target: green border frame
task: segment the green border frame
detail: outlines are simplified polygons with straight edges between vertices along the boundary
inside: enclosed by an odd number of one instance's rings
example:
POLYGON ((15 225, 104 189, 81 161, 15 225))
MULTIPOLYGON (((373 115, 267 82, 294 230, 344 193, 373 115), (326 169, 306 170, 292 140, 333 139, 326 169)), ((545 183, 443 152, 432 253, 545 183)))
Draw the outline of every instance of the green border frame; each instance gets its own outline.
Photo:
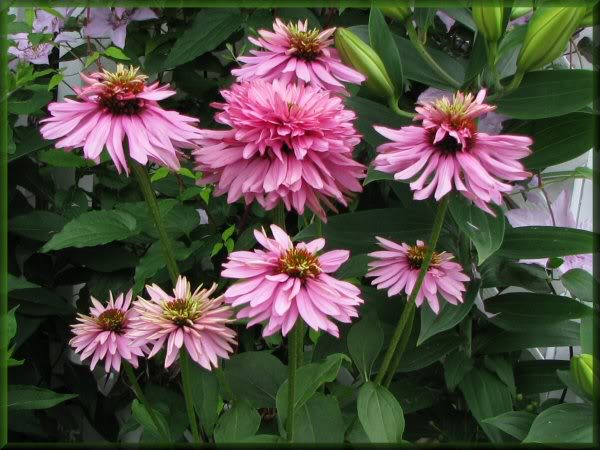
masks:
MULTIPOLYGON (((104 448, 123 447, 140 448, 139 444, 103 443, 62 443, 7 443, 8 423, 7 396, 8 378, 6 362, 8 346, 6 328, 8 291, 7 261, 7 224, 8 208, 7 193, 8 161, 8 118, 7 95, 8 63, 7 25, 8 9, 12 7, 57 7, 72 6, 105 7, 113 6, 167 8, 196 7, 218 8, 227 7, 267 8, 278 7, 346 7, 395 6, 402 2, 408 2, 411 6, 424 7, 469 7, 473 0, 290 0, 91 0, 3 0, 0 4, 0 449, 8 445, 14 448, 41 447, 100 447, 104 448)), ((592 181, 593 196, 597 201, 593 203, 593 231, 600 234, 600 223, 596 219, 600 210, 600 182, 595 177, 592 181)), ((597 123, 593 150, 593 167, 596 172, 600 166, 600 115, 596 117, 597 123)), ((593 4, 598 0, 544 0, 548 4, 554 6, 580 6, 593 4)), ((596 399, 593 405, 595 416, 594 442, 599 443, 600 399, 596 399)), ((600 280, 599 254, 600 244, 597 239, 594 243, 594 276, 600 280)), ((504 0, 505 6, 529 6, 540 3, 540 0, 504 0)), ((598 341, 598 319, 600 306, 596 303, 594 318, 594 341, 598 341)), ((599 81, 597 72, 594 94, 594 103, 597 108, 600 91, 598 85, 599 81)), ((509 445, 500 445, 469 443, 468 447, 512 447, 509 445)), ((339 448, 331 445, 302 445, 303 448, 339 448)), ((600 24, 593 28, 593 40, 598 43, 600 28, 600 24)), ((224 445, 204 444, 203 447, 235 448, 239 445, 224 445)), ((583 446, 561 444, 560 448, 571 448, 594 447, 594 444, 583 446)), ((444 444, 452 448, 464 448, 466 443, 444 444)), ((263 444, 244 444, 243 447, 275 447, 263 444)), ((600 2, 597 3, 594 13, 596 18, 600 18, 600 2)), ((600 295, 598 286, 594 284, 594 299, 600 295)), ((593 355, 598 357, 600 347, 595 343, 593 355)), ((184 447, 189 448, 190 444, 174 444, 169 447, 184 447)), ((365 447, 380 447, 375 444, 364 444, 365 447)), ((426 447, 440 447, 436 445, 427 444, 419 446, 426 447)), ((152 445, 153 448, 164 448, 160 445, 152 445)), ((384 447, 398 447, 394 445, 380 445, 384 447)), ((289 447, 277 443, 276 447, 289 447)), ((489 0, 490 4, 500 0, 489 0)), ((357 447, 346 443, 346 447, 357 447)))

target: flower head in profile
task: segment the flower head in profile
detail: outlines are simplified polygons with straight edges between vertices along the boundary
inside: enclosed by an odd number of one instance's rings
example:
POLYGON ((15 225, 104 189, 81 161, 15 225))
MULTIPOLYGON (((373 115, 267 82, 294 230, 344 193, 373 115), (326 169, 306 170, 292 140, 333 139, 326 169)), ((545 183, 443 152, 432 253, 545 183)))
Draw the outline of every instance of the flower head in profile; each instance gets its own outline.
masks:
POLYGON ((351 317, 358 317, 357 306, 363 302, 358 288, 347 282, 338 280, 331 276, 349 257, 349 252, 344 250, 335 250, 316 255, 325 246, 325 240, 321 238, 305 243, 293 244, 290 238, 282 229, 275 225, 270 225, 274 239, 268 238, 264 230, 260 232, 255 230, 254 235, 263 248, 252 251, 239 251, 231 253, 222 273, 223 277, 243 280, 229 288, 225 293, 226 301, 234 306, 244 305, 237 315, 238 318, 249 318, 248 327, 267 320, 262 336, 269 336, 280 330, 284 336, 291 330, 299 317, 316 331, 323 330, 339 338, 339 330, 331 319, 346 323, 351 322, 351 317))
POLYGON ((192 360, 208 370, 218 366, 218 357, 227 358, 233 350, 232 346, 235 342, 235 331, 226 325, 231 322, 232 309, 223 303, 223 297, 210 298, 218 286, 214 284, 208 291, 201 286, 192 292, 190 284, 185 277, 179 276, 172 296, 168 294, 155 284, 145 286, 150 299, 146 300, 140 297, 133 303, 138 315, 132 324, 131 335, 137 345, 148 345, 152 347, 148 357, 154 356, 166 343, 165 367, 169 367, 178 357, 180 349, 185 348, 192 360))
POLYGON ((95 298, 91 298, 93 306, 89 315, 78 314, 77 323, 71 326, 74 336, 69 343, 74 349, 75 353, 80 353, 81 361, 91 357, 91 369, 93 370, 99 361, 104 361, 104 368, 107 373, 112 369, 119 373, 122 359, 137 367, 138 363, 138 357, 144 357, 145 346, 133 345, 129 332, 131 328, 131 322, 137 313, 130 307, 132 298, 132 290, 124 294, 120 294, 115 301, 111 292, 109 301, 105 307, 95 298))
POLYGON ((269 81, 277 79, 287 83, 307 83, 319 88, 338 93, 347 93, 342 82, 359 84, 366 79, 362 74, 342 63, 336 49, 330 45, 334 42, 330 38, 335 31, 335 27, 321 31, 308 28, 308 21, 284 24, 279 18, 273 25, 273 32, 265 30, 259 30, 259 38, 248 37, 250 41, 264 50, 250 50, 251 56, 244 56, 237 58, 245 64, 240 68, 232 70, 232 74, 237 77, 237 81, 247 81, 258 79, 269 81))
POLYGON ((138 69, 131 66, 128 68, 119 64, 115 72, 103 71, 81 76, 87 86, 76 89, 79 99, 52 103, 47 107, 52 116, 43 120, 44 124, 40 131, 46 140, 60 139, 54 144, 58 148, 63 148, 67 151, 82 147, 85 158, 99 163, 102 150, 106 148, 119 173, 123 170, 129 173, 127 158, 129 157, 144 165, 150 161, 177 171, 180 167, 179 157, 182 153, 180 148, 190 148, 194 146, 192 140, 200 136, 195 124, 198 120, 175 112, 162 109, 157 102, 176 94, 168 85, 160 86, 158 82, 147 85, 146 76, 138 74, 138 69), (123 142, 126 136, 129 147, 124 147, 123 142))
POLYGON ((151 19, 155 19, 158 17, 152 9, 146 8, 126 9, 127 8, 118 7, 113 8, 89 8, 89 18, 83 31, 83 35, 95 38, 110 38, 113 44, 120 48, 124 48, 126 39, 127 27, 131 21, 143 21, 151 19))
POLYGON ((341 99, 327 92, 308 86, 258 80, 234 85, 230 90, 221 91, 226 102, 212 105, 222 110, 214 119, 230 128, 226 130, 202 130, 203 138, 197 141, 200 147, 193 152, 198 169, 205 174, 198 184, 216 183, 215 195, 227 194, 227 201, 231 204, 242 197, 248 205, 256 199, 267 211, 283 202, 288 210, 293 209, 302 214, 306 206, 326 221, 326 214, 321 204, 335 210, 332 199, 346 206, 350 194, 363 190, 359 179, 364 177, 365 167, 351 158, 353 149, 361 140, 352 124, 356 114, 345 109, 341 99))
MULTIPOLYGON (((556 199, 549 204, 545 197, 538 192, 529 192, 527 196, 527 201, 519 208, 508 210, 505 214, 511 226, 515 227, 532 226, 551 226, 582 229, 592 231, 592 223, 588 220, 583 220, 578 223, 571 210, 569 198, 570 194, 567 190, 562 190, 556 199)), ((562 258, 563 262, 558 268, 559 272, 564 273, 572 269, 577 268, 585 270, 591 274, 593 273, 593 256, 590 252, 589 254, 569 255, 562 258)), ((537 264, 545 267, 548 262, 548 258, 542 259, 524 259, 519 261, 528 264, 537 264)))
MULTIPOLYGON (((372 284, 379 289, 387 289, 388 296, 404 293, 409 297, 416 283, 421 266, 428 248, 422 241, 417 241, 415 245, 411 246, 405 243, 399 244, 377 236, 378 243, 385 250, 369 253, 375 260, 369 263, 370 269, 366 276, 373 277, 372 284)), ((427 272, 420 290, 415 300, 417 306, 421 306, 425 298, 434 313, 438 315, 440 308, 439 298, 441 298, 454 305, 463 302, 463 294, 466 289, 464 283, 469 281, 469 277, 465 275, 461 266, 452 260, 454 256, 446 252, 434 252, 427 272)))
POLYGON ((495 107, 483 103, 486 90, 481 90, 476 97, 471 94, 456 93, 451 99, 444 96, 432 102, 424 101, 416 108, 417 114, 415 119, 423 121, 421 126, 407 126, 396 130, 379 126, 375 127, 376 131, 392 141, 377 147, 379 153, 373 163, 377 170, 394 174, 395 180, 411 180, 410 186, 414 192, 414 198, 421 201, 433 195, 437 201, 453 189, 474 202, 481 210, 495 214, 488 204, 502 205, 502 194, 512 190, 511 182, 528 179, 531 175, 519 160, 532 153, 528 147, 533 143, 529 137, 508 135, 492 135, 479 131, 475 119, 494 110, 495 107))

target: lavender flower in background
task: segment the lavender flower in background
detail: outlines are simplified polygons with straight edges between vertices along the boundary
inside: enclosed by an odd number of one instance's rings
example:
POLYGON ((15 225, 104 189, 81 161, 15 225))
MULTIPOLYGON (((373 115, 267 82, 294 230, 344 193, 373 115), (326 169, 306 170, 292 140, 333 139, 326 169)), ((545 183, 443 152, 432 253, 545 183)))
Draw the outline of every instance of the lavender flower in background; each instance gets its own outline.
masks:
POLYGON ((126 9, 128 8, 90 8, 87 22, 83 32, 84 36, 95 38, 110 38, 113 44, 120 48, 124 48, 127 30, 127 25, 132 21, 142 21, 159 18, 152 9, 146 8, 126 9))
MULTIPOLYGON (((569 194, 567 190, 563 190, 554 201, 550 203, 550 208, 544 196, 539 192, 530 192, 527 196, 527 200, 522 207, 507 211, 505 214, 512 227, 535 226, 551 226, 572 228, 576 228, 591 231, 593 226, 589 220, 583 220, 578 224, 570 209, 569 194)), ((565 273, 571 269, 578 268, 585 270, 591 274, 593 266, 592 263, 592 254, 582 254, 580 255, 570 255, 563 258, 564 262, 560 265, 558 269, 561 273, 565 273)), ((525 259, 519 261, 528 264, 538 264, 546 267, 549 258, 543 259, 525 259)))
POLYGON ((60 32, 64 26, 65 20, 69 18, 76 8, 55 8, 54 10, 62 16, 62 18, 38 7, 35 12, 35 17, 32 28, 34 32, 39 33, 60 33, 60 32))
POLYGON ((8 52, 10 54, 16 56, 16 58, 9 62, 9 69, 10 67, 13 71, 19 62, 27 62, 38 65, 49 64, 49 56, 53 49, 53 45, 49 43, 41 43, 37 45, 32 44, 27 33, 18 33, 13 35, 9 35, 8 38, 16 42, 16 46, 9 47, 8 52))

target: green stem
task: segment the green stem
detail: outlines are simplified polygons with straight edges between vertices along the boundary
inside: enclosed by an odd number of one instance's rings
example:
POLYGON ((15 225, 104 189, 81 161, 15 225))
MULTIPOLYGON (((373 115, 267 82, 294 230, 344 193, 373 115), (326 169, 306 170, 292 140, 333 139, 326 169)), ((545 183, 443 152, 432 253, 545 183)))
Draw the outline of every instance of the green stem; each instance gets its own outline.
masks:
POLYGON ((297 343, 296 341, 297 347, 296 351, 297 361, 297 368, 299 368, 303 365, 304 361, 304 341, 305 331, 304 322, 299 318, 296 323, 296 327, 298 328, 297 333, 298 333, 297 338, 297 343))
POLYGON ((285 206, 283 202, 280 202, 275 208, 273 211, 273 223, 281 228, 285 231, 286 230, 285 217, 286 217, 285 206))
POLYGON ((166 266, 173 284, 176 284, 179 273, 172 245, 160 216, 160 212, 157 200, 148 175, 146 168, 130 158, 129 163, 136 178, 143 196, 147 204, 158 232, 164 253, 166 266))
POLYGON ((456 89, 460 88, 460 83, 450 76, 445 70, 441 68, 427 50, 419 38, 418 38, 416 30, 412 22, 412 18, 410 18, 404 22, 410 39, 413 44, 420 55, 438 75, 456 89))
POLYGON ((486 42, 488 61, 490 67, 492 72, 494 86, 497 91, 502 91, 503 87, 500 81, 499 74, 497 69, 496 62, 498 43, 496 42, 486 42))
POLYGON ((402 117, 411 118, 409 119, 414 119, 415 115, 416 114, 412 113, 400 109, 397 103, 397 99, 395 98, 390 98, 388 103, 391 109, 397 114, 402 117))
POLYGON ((183 346, 180 350, 180 358, 181 372, 184 395, 188 417, 193 438, 193 443, 200 443, 201 441, 198 424, 196 418, 192 397, 191 380, 190 381, 189 366, 190 362, 188 353, 183 346))
POLYGON ((385 377, 384 386, 389 387, 407 346, 412 330, 416 308, 415 301, 407 304, 404 309, 398 325, 399 329, 403 330, 398 346, 394 354, 388 371, 385 377))
POLYGON ((299 317, 289 335, 288 344, 288 369, 289 373, 288 378, 288 406, 286 426, 287 436, 287 441, 291 443, 293 439, 295 407, 296 370, 297 370, 299 356, 298 351, 300 335, 303 329, 302 319, 299 317))
POLYGON ((136 396, 139 401, 146 410, 149 416, 157 430, 161 435, 166 442, 170 441, 168 434, 165 430, 163 424, 159 421, 157 417, 142 391, 141 387, 138 382, 132 367, 127 361, 123 361, 123 367, 126 374, 128 378, 136 396))
POLYGON ((511 81, 505 90, 505 94, 513 91, 517 89, 519 86, 525 74, 521 72, 517 72, 513 77, 511 81))
MULTIPOLYGON (((397 349, 402 337, 403 332, 406 328, 409 335, 412 328, 413 319, 410 320, 410 324, 408 324, 408 319, 410 315, 414 318, 414 314, 411 311, 410 304, 414 302, 422 286, 424 279, 429 267, 444 221, 450 196, 448 194, 439 202, 437 212, 434 221, 431 237, 429 241, 427 251, 425 255, 414 287, 407 301, 408 305, 405 308, 392 337, 391 341, 375 379, 376 384, 380 384, 389 370, 393 358, 396 365, 400 362, 403 353, 400 353, 394 358, 397 349)), ((392 369, 392 377, 395 372, 397 366, 392 369)))

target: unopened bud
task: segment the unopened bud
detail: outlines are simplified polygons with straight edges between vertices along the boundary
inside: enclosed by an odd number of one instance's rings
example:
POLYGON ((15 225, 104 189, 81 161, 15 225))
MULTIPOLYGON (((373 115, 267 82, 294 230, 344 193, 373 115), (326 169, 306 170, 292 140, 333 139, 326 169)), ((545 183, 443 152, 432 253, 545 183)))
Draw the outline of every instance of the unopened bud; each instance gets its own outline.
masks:
POLYGON ((566 7, 537 7, 528 25, 524 41, 517 60, 517 71, 523 73, 543 66, 550 63, 562 55, 571 36, 581 22, 586 13, 586 7, 564 6, 566 7))
POLYGON ((600 383, 600 380, 594 377, 593 366, 593 356, 589 354, 580 354, 582 355, 575 356, 571 359, 570 368, 571 375, 579 387, 587 394, 591 396, 593 395, 594 383, 600 383))
POLYGON ((383 14, 389 17, 398 21, 403 22, 411 16, 412 12, 409 6, 407 1, 407 6, 385 7, 381 7, 379 8, 383 14))
POLYGON ((497 42, 500 38, 504 30, 503 23, 503 6, 501 0, 495 0, 492 6, 490 0, 473 0, 472 11, 472 15, 478 31, 485 37, 488 42, 497 42))
POLYGON ((392 98, 394 94, 394 86, 386 70, 382 60, 373 49, 352 32, 344 28, 338 28, 336 32, 335 45, 343 62, 353 67, 367 77, 365 86, 377 95, 383 98, 392 98))

